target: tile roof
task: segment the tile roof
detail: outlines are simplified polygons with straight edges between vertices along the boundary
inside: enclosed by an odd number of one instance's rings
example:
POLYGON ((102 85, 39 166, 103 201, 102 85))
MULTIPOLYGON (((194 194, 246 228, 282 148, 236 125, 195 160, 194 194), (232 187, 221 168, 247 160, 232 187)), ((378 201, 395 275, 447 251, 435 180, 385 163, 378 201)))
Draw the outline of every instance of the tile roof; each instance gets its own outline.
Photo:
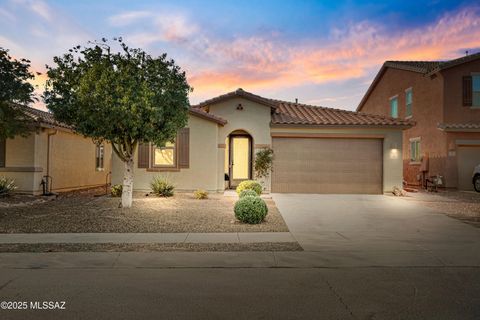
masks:
POLYGON ((385 61, 384 66, 395 68, 402 69, 409 71, 413 71, 421 73, 425 73, 439 66, 442 63, 439 61, 385 61))
POLYGON ((224 119, 220 117, 206 112, 201 109, 195 108, 190 108, 189 111, 190 114, 215 122, 223 126, 224 125, 228 122, 224 119))
POLYGON ((480 123, 440 123, 436 126, 441 130, 448 131, 450 130, 455 131, 467 130, 465 131, 474 130, 480 130, 480 123))
POLYGON ((15 104, 15 107, 21 108, 25 115, 29 117, 34 121, 40 124, 46 125, 48 126, 59 127, 68 129, 72 129, 72 127, 62 122, 60 122, 56 120, 51 112, 44 111, 27 106, 18 104, 15 104))
POLYGON ((192 106, 192 108, 201 108, 206 106, 224 101, 232 98, 239 97, 247 99, 267 106, 275 108, 276 106, 271 100, 254 94, 243 90, 242 88, 238 88, 237 90, 215 97, 211 99, 206 100, 196 105, 192 106))
POLYGON ((272 112, 272 124, 283 125, 294 125, 349 126, 391 126, 410 127, 414 125, 412 121, 378 115, 375 115, 358 112, 308 105, 276 100, 272 100, 279 106, 272 112))

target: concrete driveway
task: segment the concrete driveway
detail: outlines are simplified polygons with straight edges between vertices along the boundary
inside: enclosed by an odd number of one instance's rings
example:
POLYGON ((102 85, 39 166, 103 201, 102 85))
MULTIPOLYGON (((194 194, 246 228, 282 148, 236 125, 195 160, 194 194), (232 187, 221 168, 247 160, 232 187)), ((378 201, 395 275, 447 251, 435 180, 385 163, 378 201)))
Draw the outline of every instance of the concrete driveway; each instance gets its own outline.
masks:
POLYGON ((274 199, 292 234, 309 254, 293 254, 292 263, 298 263, 302 259, 307 266, 320 259, 332 266, 480 266, 480 229, 474 227, 425 207, 397 197, 381 195, 317 195, 295 194, 272 194, 274 199))

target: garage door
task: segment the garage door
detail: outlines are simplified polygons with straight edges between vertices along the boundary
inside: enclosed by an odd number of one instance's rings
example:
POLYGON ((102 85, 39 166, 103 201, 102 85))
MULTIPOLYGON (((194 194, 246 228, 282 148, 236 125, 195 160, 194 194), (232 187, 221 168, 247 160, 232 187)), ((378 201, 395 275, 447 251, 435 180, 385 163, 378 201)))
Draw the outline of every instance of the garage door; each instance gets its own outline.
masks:
POLYGON ((382 183, 383 162, 382 157, 382 139, 345 139, 323 138, 273 138, 274 162, 272 177, 272 192, 283 193, 318 193, 341 194, 379 194, 383 192, 382 183))
POLYGON ((457 157, 458 179, 458 188, 461 190, 473 190, 472 177, 473 170, 476 165, 480 164, 480 146, 458 146, 457 151, 457 157))

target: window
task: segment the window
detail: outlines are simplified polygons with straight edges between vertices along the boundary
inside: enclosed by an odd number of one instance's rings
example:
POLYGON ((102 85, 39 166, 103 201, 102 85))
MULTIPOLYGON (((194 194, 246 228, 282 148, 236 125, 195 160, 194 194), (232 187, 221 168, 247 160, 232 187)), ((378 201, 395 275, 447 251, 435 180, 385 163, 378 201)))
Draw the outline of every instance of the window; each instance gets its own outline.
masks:
POLYGON ((175 161, 176 156, 175 143, 169 142, 167 142, 164 147, 154 147, 153 161, 153 165, 156 167, 174 167, 176 163, 175 161))
POLYGON ((391 98, 390 99, 390 116, 394 118, 397 118, 398 116, 398 97, 396 96, 391 98))
POLYGON ((98 144, 100 145, 96 145, 96 170, 99 171, 103 171, 104 169, 104 145, 102 144, 98 144))
POLYGON ((414 139, 410 139, 410 162, 417 163, 421 161, 420 151, 421 153, 420 144, 420 138, 412 138, 414 139))
POLYGON ((412 115, 412 88, 410 88, 405 91, 406 111, 405 116, 407 117, 411 117, 412 115))
POLYGON ((476 107, 480 107, 480 74, 476 74, 472 75, 472 106, 476 107))

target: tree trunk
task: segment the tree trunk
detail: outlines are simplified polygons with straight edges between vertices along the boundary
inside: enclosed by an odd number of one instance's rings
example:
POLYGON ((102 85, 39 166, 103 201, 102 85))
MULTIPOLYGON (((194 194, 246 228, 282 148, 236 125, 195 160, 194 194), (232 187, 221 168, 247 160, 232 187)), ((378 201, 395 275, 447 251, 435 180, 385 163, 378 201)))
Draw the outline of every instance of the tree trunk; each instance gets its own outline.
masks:
POLYGON ((125 167, 124 172, 123 186, 122 193, 122 207, 125 208, 129 208, 132 206, 133 184, 133 172, 134 166, 133 155, 128 161, 124 162, 125 167))

